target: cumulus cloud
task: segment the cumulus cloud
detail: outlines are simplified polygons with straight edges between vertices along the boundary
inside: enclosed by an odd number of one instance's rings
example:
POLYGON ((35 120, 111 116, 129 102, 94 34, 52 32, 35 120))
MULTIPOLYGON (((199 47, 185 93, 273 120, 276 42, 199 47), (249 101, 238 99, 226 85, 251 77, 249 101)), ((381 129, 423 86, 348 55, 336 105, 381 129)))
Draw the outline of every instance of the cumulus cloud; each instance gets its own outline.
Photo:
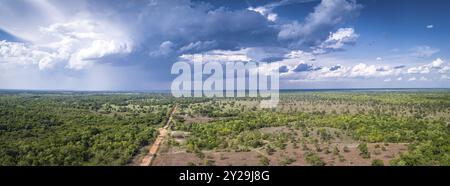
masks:
POLYGON ((52 36, 52 41, 47 43, 39 44, 53 50, 57 50, 57 53, 65 56, 68 61, 66 67, 73 69, 82 69, 87 66, 89 66, 96 61, 111 55, 117 55, 130 53, 133 48, 133 41, 119 28, 106 22, 97 21, 95 20, 84 19, 61 23, 54 23, 47 27, 41 27, 40 30, 44 36, 52 36))
POLYGON ((436 69, 441 69, 443 67, 444 63, 444 61, 442 59, 438 58, 432 62, 428 64, 415 67, 412 67, 407 70, 408 73, 411 74, 427 74, 431 72, 431 70, 436 69))
POLYGON ((377 76, 376 75, 381 71, 377 71, 378 68, 374 65, 368 65, 363 63, 359 63, 352 68, 350 72, 349 77, 359 77, 364 78, 377 76))
POLYGON ((428 66, 424 65, 424 66, 413 67, 408 69, 407 72, 410 74, 426 74, 430 73, 430 68, 428 66))
MULTIPOLYGON (((41 23, 37 25, 33 24, 29 27, 23 26, 23 32, 13 32, 25 38, 36 38, 27 44, 27 51, 37 50, 51 54, 43 57, 39 56, 42 60, 39 64, 41 69, 52 68, 58 63, 63 63, 63 67, 70 69, 83 69, 97 62, 113 63, 118 60, 109 56, 124 56, 133 54, 132 58, 142 63, 152 62, 146 57, 139 57, 143 51, 151 53, 147 57, 164 57, 173 58, 184 53, 201 52, 216 48, 224 50, 234 49, 238 46, 244 46, 248 44, 262 43, 276 40, 276 33, 275 28, 269 27, 266 19, 257 12, 246 10, 229 10, 221 7, 215 8, 207 3, 203 3, 187 1, 165 1, 155 0, 150 3, 143 1, 136 1, 127 3, 127 8, 123 8, 123 3, 111 3, 107 1, 83 1, 71 3, 69 8, 63 4, 54 2, 46 2, 50 14, 41 20, 30 21, 30 23, 41 23), (55 15, 59 19, 51 19, 51 14, 55 15), (103 7, 95 11, 95 7, 103 7)), ((1 21, 3 29, 11 30, 16 27, 18 23, 34 20, 32 17, 22 16, 17 12, 7 16, 19 20, 14 23, 1 21)), ((35 8, 26 2, 19 1, 16 3, 28 8, 27 11, 33 12, 35 8)), ((36 7, 40 7, 45 2, 36 2, 36 7)), ((1 16, 6 12, 13 13, 8 11, 2 11, 1 16)))
POLYGON ((68 68, 77 69, 81 69, 89 65, 96 60, 98 60, 106 56, 117 54, 128 53, 132 51, 127 44, 122 43, 118 43, 113 40, 94 40, 88 47, 82 48, 72 54, 67 65, 68 68))
POLYGON ((444 63, 444 61, 442 59, 438 58, 437 59, 433 61, 433 62, 428 65, 432 68, 440 69, 444 63))
POLYGON ((131 41, 122 34, 119 30, 112 26, 107 24, 90 20, 78 20, 69 22, 52 24, 46 27, 40 27, 39 32, 39 37, 49 38, 45 42, 33 43, 1 42, 3 49, 2 56, 3 60, 14 57, 14 62, 18 64, 37 64, 40 70, 52 68, 59 63, 64 63, 66 68, 77 69, 81 69, 104 57, 117 54, 125 54, 131 52, 133 45, 131 41))
MULTIPOLYGON (((110 56, 118 56, 137 55, 144 50, 148 57, 167 57, 167 59, 174 59, 179 56, 185 57, 189 54, 211 52, 213 48, 217 51, 234 51, 238 48, 251 48, 248 55, 254 60, 271 62, 288 58, 292 59, 297 58, 314 60, 314 54, 298 50, 291 51, 283 49, 286 45, 276 40, 284 38, 284 26, 272 26, 277 19, 274 10, 278 7, 294 3, 308 2, 311 0, 284 0, 242 10, 231 10, 221 7, 214 7, 207 3, 202 3, 187 1, 165 1, 155 0, 150 3, 146 3, 142 1, 131 2, 126 5, 134 11, 124 10, 122 4, 112 4, 107 1, 84 2, 75 2, 71 4, 72 8, 65 7, 60 3, 47 3, 49 13, 40 25, 32 25, 37 29, 28 29, 33 38, 39 38, 29 43, 24 51, 38 53, 34 56, 32 64, 39 64, 39 68, 44 69, 53 68, 58 65, 70 69, 80 70, 100 62, 115 63, 110 56), (95 12, 85 7, 107 7, 95 12), (58 17, 58 19, 50 19, 51 15, 58 17), (271 52, 273 48, 282 48, 275 51, 271 52)), ((341 48, 345 44, 353 42, 357 35, 352 28, 342 28, 330 33, 332 29, 359 13, 361 6, 352 0, 323 0, 306 18, 301 24, 301 31, 297 34, 287 37, 299 41, 302 36, 310 36, 317 39, 324 49, 328 50, 341 48), (323 33, 323 38, 314 36, 318 32, 323 33)), ((149 62, 149 59, 132 57, 136 60, 149 62)), ((16 20, 25 19, 25 16, 14 16, 16 20)), ((27 36, 26 28, 24 32, 17 32, 22 36, 27 36)), ((296 21, 287 21, 295 25, 296 21)), ((29 11, 34 10, 31 6, 29 11)))
POLYGON ((358 38, 358 34, 356 34, 353 28, 339 28, 336 32, 332 33, 330 33, 329 37, 322 43, 317 47, 315 47, 314 53, 318 54, 322 54, 330 51, 334 51, 341 50, 343 49, 345 45, 350 45, 355 43, 357 38, 358 38))
MULTIPOLYGON (((279 64, 280 68, 273 69, 268 65, 265 70, 280 70, 282 78, 316 80, 336 80, 373 79, 377 81, 389 80, 406 80, 413 74, 422 74, 414 76, 432 79, 441 76, 447 77, 450 67, 444 60, 438 59, 428 64, 412 65, 405 60, 390 63, 390 56, 383 56, 383 60, 368 59, 327 61, 322 58, 327 53, 345 50, 347 46, 355 44, 359 34, 349 22, 358 16, 363 7, 354 0, 324 0, 317 3, 312 12, 303 17, 284 16, 276 11, 278 7, 294 3, 308 2, 310 0, 280 0, 263 5, 244 7, 238 9, 218 6, 214 3, 186 0, 169 0, 131 1, 124 4, 104 0, 92 1, 81 0, 61 3, 57 1, 6 1, 0 8, 0 16, 9 18, 0 20, 0 29, 24 39, 23 41, 0 41, 0 72, 6 72, 6 66, 11 64, 28 66, 37 67, 37 71, 44 74, 46 69, 58 70, 62 74, 73 74, 77 78, 90 69, 103 69, 108 67, 120 69, 133 69, 126 73, 135 75, 137 71, 147 75, 122 83, 127 84, 141 81, 146 78, 145 84, 152 84, 146 81, 150 79, 156 83, 172 80, 169 72, 171 64, 177 60, 187 61, 192 63, 200 60, 221 62, 238 61, 261 61, 279 64), (438 76, 431 78, 433 72, 439 72, 438 76), (25 7, 17 12, 15 7, 25 7)), ((427 46, 418 46, 407 52, 406 56, 423 58, 435 55, 440 50, 427 46)), ((121 70, 117 70, 110 74, 116 74, 121 70)))
POLYGON ((51 53, 38 49, 24 43, 14 42, 0 41, 0 62, 3 61, 3 62, 12 63, 23 65, 37 65, 41 70, 53 67, 57 60, 59 60, 63 57, 55 53, 51 53))
POLYGON ((427 25, 426 28, 430 29, 434 28, 434 25, 427 25))
POLYGON ((353 66, 349 66, 335 65, 327 67, 325 66, 318 67, 310 64, 301 63, 292 71, 296 73, 292 73, 287 77, 285 78, 292 79, 319 80, 336 79, 360 79, 379 78, 392 76, 396 76, 399 72, 389 67, 385 67, 387 70, 383 71, 376 70, 380 68, 374 65, 370 65, 362 63, 357 64, 353 66), (305 73, 304 76, 298 72, 305 73))
MULTIPOLYGON (((341 63, 334 63, 334 65, 320 65, 325 62, 322 58, 311 53, 300 50, 295 50, 286 53, 282 59, 273 62, 278 64, 279 68, 277 69, 280 73, 282 80, 322 81, 327 80, 350 80, 354 79, 361 80, 367 80, 372 79, 386 82, 401 81, 405 78, 410 81, 416 80, 425 81, 433 79, 427 75, 434 71, 442 70, 446 67, 446 63, 442 59, 438 58, 427 64, 423 65, 413 66, 406 69, 406 65, 393 65, 381 64, 359 63, 352 65, 342 65, 345 61, 335 61, 341 63), (409 74, 415 73, 426 75, 419 78, 410 80, 409 74)), ((192 54, 185 54, 179 59, 187 61, 194 62, 202 60, 204 62, 210 61, 225 62, 241 61, 243 62, 256 61, 262 57, 254 53, 261 50, 253 48, 244 48, 239 50, 212 50, 204 53, 192 54)), ((272 69, 264 69, 263 70, 269 71, 272 69)))
POLYGON ((353 18, 359 15, 360 10, 362 9, 362 5, 358 4, 353 0, 323 0, 319 5, 315 7, 314 12, 310 13, 306 18, 302 24, 297 21, 293 21, 290 23, 284 24, 278 34, 278 38, 281 40, 289 40, 293 42, 289 46, 296 48, 301 47, 305 45, 317 45, 321 43, 328 38, 327 37, 330 30, 333 30, 340 25, 348 20, 353 18))
POLYGON ((436 77, 436 71, 445 75, 450 70, 450 66, 446 66, 446 62, 439 58, 438 58, 430 63, 423 65, 416 66, 407 68, 403 65, 398 66, 384 65, 372 65, 364 63, 359 63, 352 66, 335 65, 327 67, 316 68, 312 65, 305 65, 301 66, 302 71, 308 74, 305 76, 296 76, 295 74, 291 74, 291 78, 301 78, 313 80, 338 79, 375 79, 384 78, 384 80, 389 79, 396 79, 397 81, 401 81, 410 74, 421 74, 427 76, 422 76, 418 79, 415 77, 411 77, 407 80, 412 81, 418 80, 423 81, 427 81, 432 79, 432 77, 436 77))
POLYGON ((440 72, 438 73, 444 74, 450 72, 450 66, 446 66, 444 67, 438 71, 440 72))
POLYGON ((161 43, 157 50, 150 52, 150 56, 155 57, 166 56, 173 52, 174 50, 174 44, 170 41, 165 41, 161 43))

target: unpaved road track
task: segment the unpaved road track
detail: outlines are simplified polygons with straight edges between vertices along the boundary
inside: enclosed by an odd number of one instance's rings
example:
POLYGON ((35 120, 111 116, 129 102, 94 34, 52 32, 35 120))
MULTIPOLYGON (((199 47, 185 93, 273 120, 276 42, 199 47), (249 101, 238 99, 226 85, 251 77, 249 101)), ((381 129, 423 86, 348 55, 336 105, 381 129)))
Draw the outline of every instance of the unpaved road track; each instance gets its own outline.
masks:
POLYGON ((143 166, 150 166, 158 150, 161 143, 168 133, 168 128, 172 119, 173 114, 176 110, 176 106, 177 108, 176 104, 172 109, 169 115, 169 117, 164 127, 160 128, 159 130, 159 134, 157 138, 151 147, 148 154, 143 158, 141 163, 138 165, 143 166))

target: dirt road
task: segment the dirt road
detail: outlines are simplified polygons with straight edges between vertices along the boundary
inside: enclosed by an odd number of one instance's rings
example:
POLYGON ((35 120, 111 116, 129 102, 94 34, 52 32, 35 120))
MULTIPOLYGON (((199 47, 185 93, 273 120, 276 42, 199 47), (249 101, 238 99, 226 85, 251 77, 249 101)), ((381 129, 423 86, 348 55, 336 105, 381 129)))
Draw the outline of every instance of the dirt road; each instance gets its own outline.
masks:
POLYGON ((176 106, 177 108, 176 104, 172 109, 169 115, 169 117, 164 127, 160 128, 159 130, 159 134, 157 138, 151 147, 148 154, 143 158, 141 163, 138 165, 143 166, 150 166, 158 150, 161 143, 167 135, 168 133, 168 128, 170 123, 172 119, 173 114, 176 110, 176 106))

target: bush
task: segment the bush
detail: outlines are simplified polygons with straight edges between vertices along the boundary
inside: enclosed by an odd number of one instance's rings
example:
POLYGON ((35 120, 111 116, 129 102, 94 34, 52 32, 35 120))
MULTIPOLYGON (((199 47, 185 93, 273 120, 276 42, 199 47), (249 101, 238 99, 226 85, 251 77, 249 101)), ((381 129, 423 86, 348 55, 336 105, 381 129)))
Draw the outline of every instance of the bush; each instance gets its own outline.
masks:
POLYGON ((306 161, 312 165, 313 166, 325 166, 326 164, 316 153, 308 152, 304 155, 306 155, 306 161))
POLYGON ((367 145, 366 143, 362 143, 357 146, 359 147, 357 147, 360 152, 360 156, 366 159, 369 158, 370 158, 370 151, 369 153, 367 145))
POLYGON ((384 166, 384 162, 382 160, 378 159, 374 159, 373 161, 372 159, 372 164, 370 165, 375 166, 384 166))
POLYGON ((339 155, 339 151, 340 152, 337 146, 335 146, 333 150, 333 155, 339 155))
POLYGON ((270 160, 265 156, 260 156, 259 162, 261 166, 268 166, 270 164, 270 160))

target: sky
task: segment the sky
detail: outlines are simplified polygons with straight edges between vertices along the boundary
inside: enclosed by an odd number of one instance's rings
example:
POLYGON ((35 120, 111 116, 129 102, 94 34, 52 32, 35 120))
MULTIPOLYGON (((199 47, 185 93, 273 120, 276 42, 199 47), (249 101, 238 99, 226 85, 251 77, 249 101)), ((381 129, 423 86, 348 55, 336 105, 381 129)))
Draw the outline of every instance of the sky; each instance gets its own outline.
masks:
POLYGON ((176 76, 170 73, 172 65, 179 61, 193 62, 197 55, 220 63, 250 61, 279 63, 280 89, 382 88, 450 88, 450 1, 434 0, 300 0, 217 0, 213 1, 193 0, 92 0, 63 1, 57 0, 0 0, 0 89, 109 90, 167 90, 176 76))

